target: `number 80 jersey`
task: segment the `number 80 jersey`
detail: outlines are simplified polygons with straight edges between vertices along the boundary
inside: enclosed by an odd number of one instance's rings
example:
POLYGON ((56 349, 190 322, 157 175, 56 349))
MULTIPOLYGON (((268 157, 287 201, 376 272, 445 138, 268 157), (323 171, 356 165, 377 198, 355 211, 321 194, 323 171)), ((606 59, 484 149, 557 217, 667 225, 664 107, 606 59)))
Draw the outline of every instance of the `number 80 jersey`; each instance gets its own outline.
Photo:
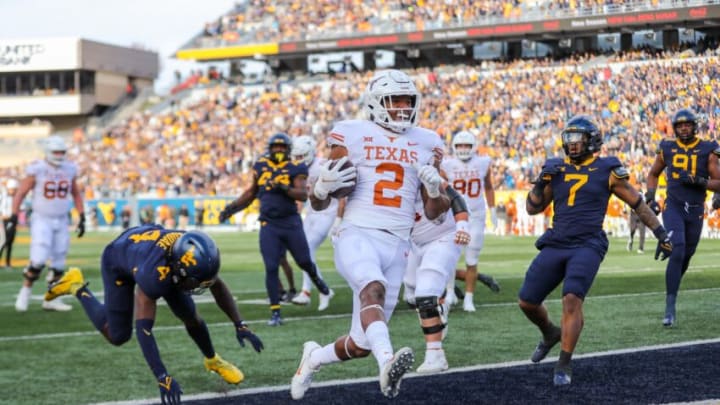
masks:
POLYGON ((36 160, 29 165, 26 171, 26 175, 34 177, 35 181, 35 185, 33 189, 32 206, 33 212, 48 216, 58 216, 67 215, 71 208, 72 204, 72 189, 73 181, 77 175, 77 166, 73 163, 68 161, 64 161, 58 166, 52 165, 45 160, 36 160))
POLYGON ((357 169, 356 188, 348 197, 343 220, 358 227, 383 229, 407 239, 415 219, 415 201, 421 183, 418 177, 418 168, 432 161, 434 148, 443 148, 442 139, 433 131, 418 127, 414 127, 401 134, 391 132, 370 121, 360 120, 348 120, 336 123, 328 138, 328 144, 343 146, 347 149, 349 159, 357 169))

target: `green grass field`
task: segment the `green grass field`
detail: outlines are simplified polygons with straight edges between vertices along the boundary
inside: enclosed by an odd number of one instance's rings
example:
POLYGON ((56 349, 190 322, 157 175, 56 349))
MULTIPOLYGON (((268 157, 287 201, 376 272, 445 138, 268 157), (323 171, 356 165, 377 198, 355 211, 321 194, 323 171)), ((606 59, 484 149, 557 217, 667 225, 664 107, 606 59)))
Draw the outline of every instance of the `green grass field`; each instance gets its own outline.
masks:
MULTIPOLYGON (((309 339, 325 344, 348 331, 351 306, 349 290, 333 268, 331 245, 326 243, 318 254, 319 263, 336 295, 327 311, 318 313, 316 294, 310 307, 283 306, 286 325, 276 328, 264 326, 270 312, 264 300, 264 270, 257 246, 257 233, 213 233, 223 253, 221 275, 236 295, 243 316, 265 343, 266 350, 258 355, 249 347, 239 348, 231 324, 206 295, 198 307, 210 328, 216 350, 243 370, 247 379, 237 387, 225 384, 219 377, 204 370, 201 355, 180 324, 163 305, 159 312, 155 333, 166 368, 181 384, 186 395, 207 392, 222 392, 240 388, 288 385, 299 360, 302 343, 309 339)), ((16 314, 13 304, 22 278, 20 265, 13 270, 0 270, 0 393, 0 404, 63 404, 157 398, 155 382, 134 339, 121 347, 111 346, 94 330, 78 303, 66 298, 76 308, 68 313, 49 313, 40 308, 40 298, 46 283, 36 283, 33 300, 28 313, 16 314)), ((645 255, 626 252, 624 239, 611 239, 611 247, 585 306, 585 328, 576 353, 583 353, 720 337, 720 269, 715 264, 720 256, 720 240, 703 240, 682 285, 678 306, 679 326, 666 330, 660 324, 664 303, 664 264, 653 260, 655 241, 650 236, 645 255)), ((516 306, 516 295, 528 264, 536 252, 533 238, 509 238, 487 237, 480 261, 480 270, 496 277, 502 285, 502 292, 494 295, 480 284, 475 295, 478 313, 466 313, 456 307, 451 314, 449 334, 444 346, 451 367, 528 359, 540 335, 516 306)), ((95 294, 102 290, 99 272, 99 254, 115 233, 90 233, 83 239, 73 239, 68 264, 81 266, 95 294)), ((390 325, 394 347, 412 346, 422 362, 424 345, 416 314, 401 303, 390 325)), ((377 376, 377 365, 372 358, 326 367, 316 376, 316 380, 377 376)), ((17 263, 28 258, 27 233, 21 233, 14 254, 17 263)), ((560 305, 557 292, 549 298, 548 307, 554 319, 559 322, 560 305)), ((301 285, 301 274, 296 270, 296 284, 301 285)))

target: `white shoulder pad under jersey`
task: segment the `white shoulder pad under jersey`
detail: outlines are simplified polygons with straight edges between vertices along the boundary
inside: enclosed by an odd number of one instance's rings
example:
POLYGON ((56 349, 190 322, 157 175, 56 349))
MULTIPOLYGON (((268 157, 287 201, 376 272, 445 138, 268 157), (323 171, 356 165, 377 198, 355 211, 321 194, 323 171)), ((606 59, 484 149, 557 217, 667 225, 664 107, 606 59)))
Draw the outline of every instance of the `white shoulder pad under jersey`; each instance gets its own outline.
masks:
POLYGON ((383 229, 408 238, 415 219, 415 200, 421 184, 418 175, 418 168, 432 161, 434 148, 443 148, 442 139, 433 131, 418 127, 412 128, 402 134, 393 133, 372 122, 364 120, 349 120, 336 123, 328 138, 328 144, 344 146, 347 150, 349 159, 357 169, 356 189, 349 195, 343 219, 356 226, 383 229))
POLYGON ((36 160, 29 165, 26 171, 26 175, 35 177, 35 185, 33 189, 32 206, 33 211, 37 213, 49 216, 56 216, 65 215, 70 211, 72 204, 72 186, 73 180, 77 175, 77 166, 73 163, 68 161, 64 161, 58 166, 51 165, 45 160, 36 160))
POLYGON ((441 166, 448 178, 448 183, 460 194, 465 198, 471 213, 484 212, 486 208, 485 195, 484 196, 485 186, 484 180, 491 163, 490 157, 486 156, 474 156, 466 162, 453 157, 444 159, 441 166))

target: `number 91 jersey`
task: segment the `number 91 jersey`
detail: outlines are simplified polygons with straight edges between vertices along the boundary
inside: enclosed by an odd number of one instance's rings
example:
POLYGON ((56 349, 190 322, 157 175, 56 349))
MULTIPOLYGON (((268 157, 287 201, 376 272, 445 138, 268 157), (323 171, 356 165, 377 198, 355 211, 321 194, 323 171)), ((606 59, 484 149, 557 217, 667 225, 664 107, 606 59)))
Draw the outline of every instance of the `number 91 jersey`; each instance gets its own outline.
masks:
POLYGON ((418 177, 418 168, 432 161, 434 148, 443 148, 442 139, 433 131, 418 127, 414 127, 401 134, 390 132, 372 122, 363 120, 348 120, 336 123, 328 139, 328 144, 343 146, 347 149, 349 159, 357 169, 356 189, 348 196, 343 221, 362 228, 384 229, 407 239, 415 219, 415 201, 421 183, 418 177))
POLYGON ((70 211, 72 204, 72 189, 73 181, 77 175, 77 166, 73 163, 68 161, 64 161, 58 166, 52 165, 45 160, 36 160, 29 165, 26 171, 27 176, 32 176, 35 180, 32 201, 32 208, 34 212, 48 216, 60 216, 65 215, 70 211))

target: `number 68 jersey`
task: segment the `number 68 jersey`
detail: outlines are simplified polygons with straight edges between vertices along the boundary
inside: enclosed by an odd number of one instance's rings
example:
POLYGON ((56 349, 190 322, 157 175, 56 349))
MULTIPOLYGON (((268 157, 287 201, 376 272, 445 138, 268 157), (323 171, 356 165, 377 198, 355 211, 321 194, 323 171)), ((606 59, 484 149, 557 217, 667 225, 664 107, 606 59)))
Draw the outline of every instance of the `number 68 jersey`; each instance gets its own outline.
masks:
POLYGON ((58 216, 67 215, 71 208, 72 204, 72 189, 73 181, 76 177, 78 171, 77 166, 73 163, 68 161, 64 161, 58 166, 52 165, 43 159, 32 162, 28 167, 26 171, 27 176, 32 176, 35 180, 35 184, 33 189, 32 206, 33 212, 47 216, 58 216))
POLYGON ((421 183, 418 177, 418 168, 432 162, 434 148, 443 148, 442 139, 433 131, 418 127, 409 128, 404 134, 393 133, 370 121, 362 120, 347 120, 336 123, 328 138, 328 144, 343 146, 347 149, 349 159, 357 169, 356 188, 348 197, 342 221, 363 228, 384 229, 407 240, 415 220, 415 201, 421 183))

